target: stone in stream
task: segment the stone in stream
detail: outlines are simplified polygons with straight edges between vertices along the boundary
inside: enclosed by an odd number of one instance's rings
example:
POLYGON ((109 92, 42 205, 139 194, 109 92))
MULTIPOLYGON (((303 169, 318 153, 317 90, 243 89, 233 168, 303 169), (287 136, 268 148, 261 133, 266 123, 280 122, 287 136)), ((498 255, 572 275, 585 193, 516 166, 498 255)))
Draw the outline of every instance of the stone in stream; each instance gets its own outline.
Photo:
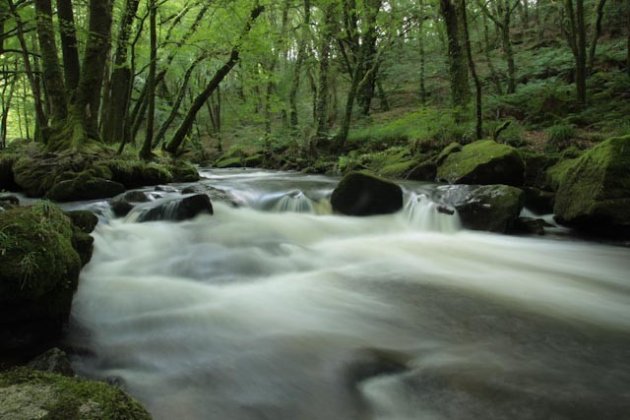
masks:
POLYGON ((22 420, 41 419, 87 420, 108 419, 145 420, 152 418, 141 405, 119 389, 102 382, 91 381, 23 368, 19 368, 11 371, 0 373, 0 419, 22 420))
POLYGON ((441 200, 454 207, 458 211, 463 227, 468 229, 501 233, 508 233, 517 219, 523 207, 524 199, 523 191, 514 187, 503 185, 475 186, 457 185, 439 189, 441 200))
POLYGON ((80 270, 91 254, 92 238, 73 225, 70 219, 56 206, 48 202, 41 202, 31 207, 22 207, 4 212, 0 218, 0 354, 27 357, 48 343, 57 340, 60 336, 63 326, 69 317, 73 295, 77 287, 80 270), (85 248, 78 249, 79 244, 85 248))
POLYGON ((84 174, 80 174, 77 178, 63 181, 56 184, 50 189, 46 195, 48 199, 59 202, 64 202, 89 200, 113 197, 124 192, 125 188, 122 184, 102 178, 94 177, 84 174))
POLYGON ((181 221, 192 219, 201 214, 213 215, 213 207, 209 197, 204 194, 197 194, 164 202, 140 214, 137 220, 139 222, 145 222, 162 220, 181 221))
POLYGON ((145 192, 139 191, 129 191, 124 193, 117 196, 110 200, 110 205, 112 210, 116 216, 121 217, 126 216, 137 204, 151 201, 149 196, 145 192))
POLYGON ((489 185, 500 184, 519 186, 523 185, 525 169, 524 164, 517 150, 509 146, 497 143, 491 140, 482 140, 467 145, 458 150, 457 144, 448 146, 438 158, 440 164, 437 174, 437 178, 452 184, 489 185))
POLYGON ((623 136, 609 139, 588 151, 576 160, 561 179, 555 202, 554 211, 558 221, 585 231, 593 231, 599 234, 608 234, 614 236, 630 236, 630 136, 623 136))
POLYGON ((332 193, 331 204, 334 211, 345 215, 356 216, 365 216, 387 214, 395 213, 401 210, 403 206, 403 192, 400 186, 394 183, 389 181, 364 172, 352 172, 344 177, 332 193))

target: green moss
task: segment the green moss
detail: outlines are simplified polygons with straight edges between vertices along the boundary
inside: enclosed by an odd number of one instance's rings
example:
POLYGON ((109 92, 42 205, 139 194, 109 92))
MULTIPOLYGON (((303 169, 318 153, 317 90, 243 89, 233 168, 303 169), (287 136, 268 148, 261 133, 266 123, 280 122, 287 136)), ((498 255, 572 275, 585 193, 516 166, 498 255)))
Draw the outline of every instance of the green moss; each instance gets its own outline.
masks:
POLYGON ((194 182, 200 179, 199 173, 196 167, 190 163, 185 161, 177 161, 169 166, 169 169, 173 176, 173 182, 194 182))
POLYGON ((589 223, 611 226, 618 225, 630 229, 630 136, 623 136, 610 139, 588 151, 571 166, 570 170, 566 170, 559 187, 554 210, 561 219, 566 221, 580 224, 589 223))
POLYGON ((134 400, 120 390, 104 383, 67 377, 55 374, 20 368, 0 375, 0 400, 2 404, 0 411, 0 418, 18 418, 28 412, 40 414, 36 417, 52 420, 74 420, 127 419, 131 420, 151 419, 150 415, 134 400))
POLYGON ((464 146, 461 151, 450 154, 438 169, 438 177, 451 183, 503 184, 512 185, 519 185, 523 182, 524 166, 521 158, 515 149, 509 146, 499 144, 491 140, 481 140, 464 146))
POLYGON ((128 188, 166 184, 173 181, 173 175, 166 165, 158 163, 149 163, 136 159, 113 159, 104 163, 112 171, 112 179, 128 188))
MULTIPOLYGON (((41 202, 30 208, 18 208, 5 212, 0 220, 0 231, 2 239, 0 245, 0 301, 18 301, 22 299, 33 300, 39 299, 51 293, 58 294, 70 299, 77 284, 81 264, 78 256, 72 245, 73 227, 70 221, 58 207, 47 202, 41 202)), ((63 312, 66 308, 60 308, 54 312, 63 312)))
POLYGON ((572 171, 578 160, 579 159, 566 159, 560 161, 546 170, 546 182, 549 187, 553 190, 557 190, 564 181, 569 173, 572 171))
POLYGON ((453 153, 459 152, 461 151, 463 146, 456 142, 452 142, 454 143, 451 143, 442 150, 439 154, 437 158, 437 164, 441 164, 453 153))

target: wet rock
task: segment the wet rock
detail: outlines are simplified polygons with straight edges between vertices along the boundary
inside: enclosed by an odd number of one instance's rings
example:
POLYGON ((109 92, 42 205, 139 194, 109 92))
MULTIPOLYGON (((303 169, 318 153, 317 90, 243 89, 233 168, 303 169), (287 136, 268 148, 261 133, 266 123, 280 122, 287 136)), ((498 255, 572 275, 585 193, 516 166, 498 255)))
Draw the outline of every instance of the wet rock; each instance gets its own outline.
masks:
POLYGON ((623 136, 610 139, 596 146, 581 156, 563 178, 557 193, 554 211, 559 222, 584 230, 614 236, 630 236, 630 136, 623 136))
POLYGON ((187 162, 182 161, 172 164, 169 168, 173 176, 173 182, 197 182, 200 178, 199 172, 195 166, 187 162))
POLYGON ((212 201, 219 201, 228 203, 234 207, 238 207, 243 205, 244 203, 240 200, 234 196, 228 191, 203 184, 197 184, 185 188, 180 192, 183 194, 205 194, 209 196, 212 201))
POLYGON ((529 209, 538 214, 548 214, 552 213, 555 199, 555 193, 538 189, 533 187, 528 187, 523 189, 525 196, 524 206, 529 209))
POLYGON ((116 216, 121 217, 126 216, 137 204, 151 201, 149 195, 144 192, 138 191, 129 191, 115 197, 110 201, 110 205, 112 210, 116 216))
POLYGON ((524 164, 517 150, 509 146, 497 143, 490 140, 483 140, 466 145, 459 151, 454 151, 445 158, 438 169, 437 178, 452 184, 472 184, 481 185, 502 184, 516 186, 522 185, 524 180, 524 164))
POLYGON ((66 353, 58 348, 53 348, 38 356, 27 364, 28 367, 34 370, 58 374, 63 376, 72 377, 76 374, 75 373, 72 367, 69 359, 66 353))
POLYGON ((433 160, 429 159, 422 162, 412 168, 407 174, 407 179, 421 181, 428 181, 432 182, 436 179, 437 171, 437 165, 433 160))
POLYGON ((72 298, 77 286, 79 274, 82 264, 79 254, 73 245, 76 231, 69 218, 56 206, 48 202, 41 202, 32 207, 21 207, 3 213, 0 219, 0 283, 0 354, 17 354, 24 357, 39 346, 59 338, 62 328, 70 313, 72 298))
POLYGON ((140 214, 137 220, 139 222, 145 222, 162 220, 181 221, 192 219, 201 214, 213 214, 213 208, 209 197, 204 194, 197 194, 178 199, 174 199, 166 201, 140 214))
POLYGON ((126 188, 121 184, 116 182, 101 178, 92 177, 86 174, 80 174, 77 178, 69 180, 62 181, 54 185, 48 192, 46 196, 51 200, 59 202, 65 202, 86 200, 90 200, 113 197, 124 192, 126 188))
POLYGON ((394 183, 364 172, 354 172, 345 176, 340 182, 333 192, 331 199, 332 208, 335 212, 352 216, 365 216, 394 213, 402 209, 403 203, 403 193, 401 187, 394 183))
POLYGON ((155 163, 148 163, 138 160, 117 159, 106 162, 112 173, 112 180, 122 184, 128 189, 141 187, 167 184, 173 182, 174 176, 166 165, 155 163))
POLYGON ((85 233, 89 233, 93 232, 99 221, 98 217, 93 213, 89 211, 85 210, 80 210, 78 211, 72 211, 64 213, 69 217, 74 226, 80 230, 85 233))
POLYGON ((151 418, 144 408, 138 403, 119 389, 101 382, 89 381, 25 368, 21 368, 0 374, 0 418, 13 420, 42 419, 86 420, 109 419, 146 420, 151 418))
POLYGON ((515 223, 523 207, 524 199, 524 192, 517 188, 505 185, 471 186, 457 185, 442 190, 443 195, 440 199, 457 209, 464 228, 499 233, 507 233, 515 223))
POLYGON ((510 233, 519 234, 539 235, 540 236, 545 235, 545 228, 553 226, 542 219, 537 218, 533 218, 519 217, 515 222, 511 229, 510 233))

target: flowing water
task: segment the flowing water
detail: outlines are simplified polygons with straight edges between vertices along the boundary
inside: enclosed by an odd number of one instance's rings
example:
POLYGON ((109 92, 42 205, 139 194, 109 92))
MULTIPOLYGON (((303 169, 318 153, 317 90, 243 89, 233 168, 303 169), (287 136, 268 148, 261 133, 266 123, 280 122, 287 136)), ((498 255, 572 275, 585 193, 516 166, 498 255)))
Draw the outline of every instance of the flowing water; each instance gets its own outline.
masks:
MULTIPOLYGON (((82 350, 73 362, 80 373, 120 383, 159 419, 617 419, 630 418, 630 252, 626 248, 574 241, 492 235, 461 230, 456 215, 441 214, 430 199, 432 185, 406 184, 406 209, 395 215, 360 218, 332 216, 327 199, 336 182, 330 178, 270 172, 206 172, 204 184, 222 189, 234 205, 214 201, 215 214, 180 223, 165 222, 133 223, 133 213, 128 219, 104 220, 94 233, 96 248, 92 262, 85 268, 74 303, 70 341, 82 350)), ((176 193, 155 193, 168 199, 176 193)))

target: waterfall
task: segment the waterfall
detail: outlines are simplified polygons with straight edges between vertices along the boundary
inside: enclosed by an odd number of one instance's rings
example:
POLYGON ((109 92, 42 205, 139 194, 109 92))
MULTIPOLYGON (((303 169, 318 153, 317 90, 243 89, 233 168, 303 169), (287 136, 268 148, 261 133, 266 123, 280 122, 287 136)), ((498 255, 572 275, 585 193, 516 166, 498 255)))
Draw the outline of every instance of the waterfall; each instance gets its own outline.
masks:
POLYGON ((433 201, 425 194, 420 194, 411 192, 407 194, 403 212, 413 227, 422 230, 440 232, 455 232, 461 229, 461 225, 459 217, 456 210, 452 209, 445 205, 439 204, 433 201))

